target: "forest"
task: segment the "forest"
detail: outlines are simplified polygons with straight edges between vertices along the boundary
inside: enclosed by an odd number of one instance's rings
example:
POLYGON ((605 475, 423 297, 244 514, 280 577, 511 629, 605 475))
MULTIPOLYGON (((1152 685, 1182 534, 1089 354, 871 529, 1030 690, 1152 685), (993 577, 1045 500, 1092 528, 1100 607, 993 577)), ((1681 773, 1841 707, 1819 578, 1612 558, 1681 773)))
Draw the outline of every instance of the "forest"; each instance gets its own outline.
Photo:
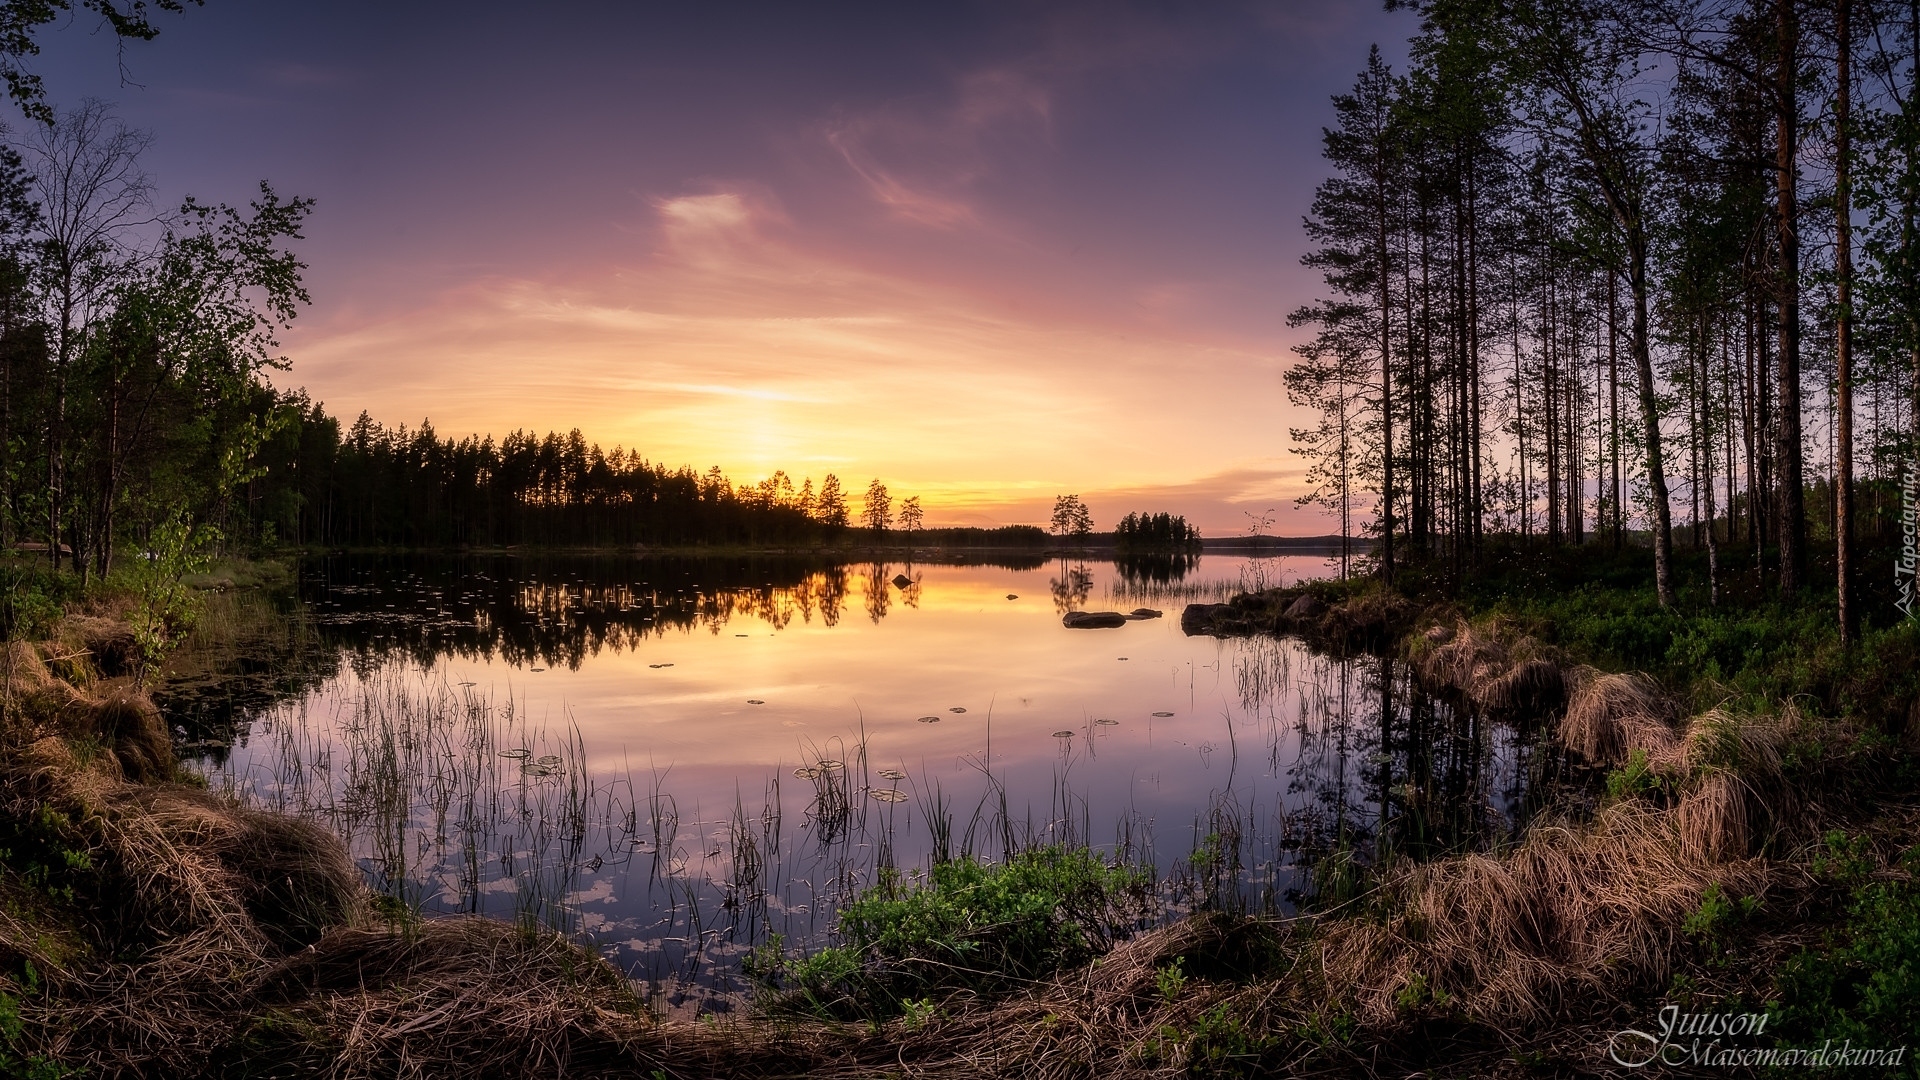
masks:
POLYGON ((1651 548, 1658 601, 1668 607, 1690 586, 1711 606, 1730 588, 1785 597, 1828 595, 1843 634, 1895 617, 1902 519, 1909 523, 1920 397, 1920 122, 1915 61, 1920 5, 1859 0, 1593 3, 1427 0, 1411 5, 1423 22, 1400 73, 1373 52, 1323 137, 1329 167, 1306 223, 1326 293, 1290 317, 1311 336, 1284 377, 1290 398, 1319 418, 1290 435, 1311 466, 1311 501, 1338 517, 1344 532, 1377 536, 1376 571, 1390 582, 1409 561, 1468 576, 1499 546, 1651 548), (1703 570, 1682 582, 1675 548, 1705 555, 1703 570))

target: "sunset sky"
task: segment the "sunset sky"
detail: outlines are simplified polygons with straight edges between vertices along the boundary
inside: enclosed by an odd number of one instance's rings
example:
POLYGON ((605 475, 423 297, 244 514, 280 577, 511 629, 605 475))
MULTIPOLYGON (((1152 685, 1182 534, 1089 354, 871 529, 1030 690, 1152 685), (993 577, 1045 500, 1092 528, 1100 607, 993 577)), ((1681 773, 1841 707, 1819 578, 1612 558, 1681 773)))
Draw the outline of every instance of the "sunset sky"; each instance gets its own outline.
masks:
POLYGON ((590 439, 753 481, 775 469, 923 495, 931 525, 1042 522, 1055 493, 1081 493, 1102 529, 1133 508, 1185 512, 1212 536, 1246 531, 1247 513, 1276 508, 1277 532, 1325 533, 1327 518, 1292 506, 1302 468, 1286 437, 1305 418, 1287 406, 1279 374, 1292 359, 1286 313, 1315 295, 1299 221, 1323 172, 1318 132, 1375 41, 1396 60, 1412 22, 1368 0, 1193 5, 947 4, 288 3, 209 0, 122 54, 83 17, 49 35, 36 65, 58 105, 96 95, 155 136, 146 164, 167 199, 245 200, 260 179, 319 201, 302 249, 314 302, 283 341, 294 368, 278 375, 349 419, 364 409, 387 424, 431 422, 441 434, 580 428, 590 439))

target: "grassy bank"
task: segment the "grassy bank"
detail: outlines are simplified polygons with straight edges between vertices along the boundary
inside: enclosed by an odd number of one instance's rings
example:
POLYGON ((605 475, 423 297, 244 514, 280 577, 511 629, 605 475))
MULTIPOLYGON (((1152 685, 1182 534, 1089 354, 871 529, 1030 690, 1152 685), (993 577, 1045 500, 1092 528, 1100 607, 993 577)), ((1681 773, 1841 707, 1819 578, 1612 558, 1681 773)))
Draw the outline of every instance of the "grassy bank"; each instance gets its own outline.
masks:
MULTIPOLYGON (((1367 923, 1405 929, 1356 979, 1387 977, 1378 964, 1397 950, 1403 994, 1436 997, 1458 1013, 1517 1021, 1521 1030, 1571 1029, 1603 1003, 1645 1021, 1668 1004, 1688 1011, 1757 1010, 1774 1018, 1768 1036, 1741 1045, 1818 1046, 1829 1038, 1870 1046, 1920 1045, 1920 894, 1913 881, 1920 835, 1920 772, 1913 755, 1920 698, 1920 624, 1881 617, 1851 646, 1841 645, 1829 595, 1782 602, 1730 572, 1715 597, 1703 584, 1684 591, 1673 609, 1658 606, 1644 552, 1503 552, 1481 574, 1456 582, 1449 568, 1410 567, 1393 591, 1371 581, 1329 582, 1242 596, 1200 614, 1200 628, 1222 633, 1293 632, 1329 648, 1375 647, 1406 658, 1425 681, 1489 713, 1548 714, 1553 741, 1592 795, 1597 812, 1537 821, 1516 850, 1417 867, 1376 867, 1356 892, 1371 913, 1343 921, 1343 933, 1367 923)), ((1704 559, 1680 567, 1696 583, 1707 577, 1704 559)), ((1915 1076, 1911 1055, 1893 1073, 1915 1076)))

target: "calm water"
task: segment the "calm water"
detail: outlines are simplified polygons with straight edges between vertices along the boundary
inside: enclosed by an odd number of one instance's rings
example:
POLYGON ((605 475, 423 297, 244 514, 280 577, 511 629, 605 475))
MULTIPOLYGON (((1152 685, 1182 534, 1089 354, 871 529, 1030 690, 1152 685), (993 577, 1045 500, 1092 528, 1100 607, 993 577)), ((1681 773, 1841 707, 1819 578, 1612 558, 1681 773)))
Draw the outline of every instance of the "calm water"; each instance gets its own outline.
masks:
POLYGON ((1056 560, 1012 565, 824 565, 793 561, 329 558, 304 567, 295 611, 305 645, 270 691, 233 703, 177 694, 164 703, 215 784, 325 821, 342 833, 377 887, 430 909, 538 918, 586 936, 670 1002, 725 1008, 742 952, 775 931, 801 946, 826 941, 836 900, 890 864, 908 872, 945 853, 997 857, 1010 847, 1052 840, 1083 844, 1157 866, 1168 913, 1205 903, 1287 911, 1311 885, 1308 867, 1336 851, 1371 858, 1385 845, 1412 854, 1497 843, 1525 818, 1532 735, 1452 709, 1380 659, 1324 657, 1291 640, 1187 638, 1178 625, 1184 604, 1328 572, 1324 559, 1292 556, 1140 568, 1056 560), (1143 608, 1166 614, 1103 630, 1064 629, 1062 611, 1143 608))

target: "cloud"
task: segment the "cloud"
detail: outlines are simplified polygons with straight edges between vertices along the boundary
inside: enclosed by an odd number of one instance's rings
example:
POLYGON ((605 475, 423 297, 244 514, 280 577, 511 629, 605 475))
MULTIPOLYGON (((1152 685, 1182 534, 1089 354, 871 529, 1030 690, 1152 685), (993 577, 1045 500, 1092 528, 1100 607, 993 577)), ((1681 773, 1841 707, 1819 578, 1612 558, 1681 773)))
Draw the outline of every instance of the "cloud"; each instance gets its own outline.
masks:
POLYGON ((714 194, 686 196, 656 201, 656 206, 670 236, 706 235, 716 232, 729 232, 748 225, 749 212, 743 199, 737 193, 723 192, 714 194))
POLYGON ((721 466, 742 479, 813 466, 855 476, 878 475, 902 492, 923 494, 935 519, 947 511, 1020 520, 1059 491, 1112 492, 1111 502, 1151 496, 1231 505, 1260 491, 1267 473, 1219 471, 1273 453, 1274 415, 1286 407, 1277 380, 1248 386, 1245 373, 1270 367, 1272 357, 1166 330, 1148 333, 1012 310, 996 298, 902 274, 870 270, 805 246, 739 192, 719 191, 652 201, 664 242, 631 265, 579 267, 565 279, 485 278, 445 291, 421 307, 346 327, 300 327, 288 341, 314 394, 350 416, 368 399, 388 422, 429 417, 444 434, 579 427, 592 438, 639 448, 655 461, 721 466))
POLYGON ((841 116, 823 128, 824 138, 865 187, 870 197, 896 218, 940 230, 980 226, 980 214, 965 193, 994 171, 994 162, 1010 140, 1035 153, 1051 140, 1052 97, 1045 84, 1016 67, 997 66, 976 70, 959 77, 946 104, 930 108, 919 102, 903 101, 841 116))

